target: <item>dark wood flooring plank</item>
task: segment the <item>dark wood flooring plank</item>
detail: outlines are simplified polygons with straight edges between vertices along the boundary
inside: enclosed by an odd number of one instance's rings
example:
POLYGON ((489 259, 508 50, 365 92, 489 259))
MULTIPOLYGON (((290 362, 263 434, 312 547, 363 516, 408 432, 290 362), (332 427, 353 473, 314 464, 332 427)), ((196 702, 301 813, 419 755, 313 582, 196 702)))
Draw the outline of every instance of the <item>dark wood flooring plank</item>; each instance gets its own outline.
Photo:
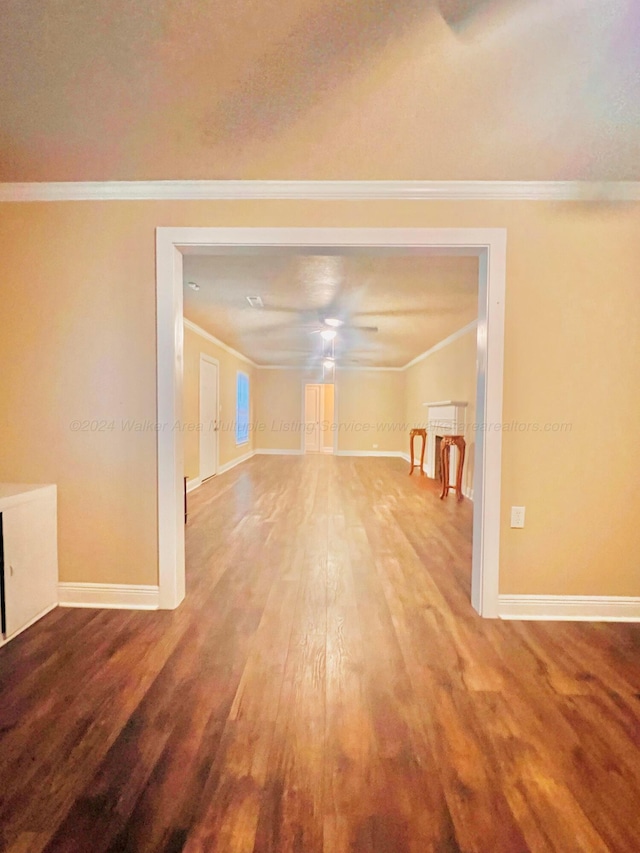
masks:
POLYGON ((149 613, 57 609, 0 651, 0 851, 11 853, 367 853, 520 852, 633 853, 640 848, 640 626, 625 624, 518 623, 480 620, 470 606, 471 504, 439 500, 437 484, 425 477, 408 477, 406 464, 396 459, 260 456, 207 483, 189 496, 187 599, 176 612, 149 613))

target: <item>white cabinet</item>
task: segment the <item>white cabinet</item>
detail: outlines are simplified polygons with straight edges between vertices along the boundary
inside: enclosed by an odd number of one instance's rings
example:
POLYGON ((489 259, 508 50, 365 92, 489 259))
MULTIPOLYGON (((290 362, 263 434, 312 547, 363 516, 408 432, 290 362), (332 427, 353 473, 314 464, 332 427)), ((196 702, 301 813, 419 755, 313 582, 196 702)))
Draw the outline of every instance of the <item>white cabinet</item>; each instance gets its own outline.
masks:
POLYGON ((0 511, 2 527, 3 583, 3 598, 4 632, 0 640, 0 644, 10 639, 56 605, 58 600, 57 532, 56 485, 0 484, 0 511))

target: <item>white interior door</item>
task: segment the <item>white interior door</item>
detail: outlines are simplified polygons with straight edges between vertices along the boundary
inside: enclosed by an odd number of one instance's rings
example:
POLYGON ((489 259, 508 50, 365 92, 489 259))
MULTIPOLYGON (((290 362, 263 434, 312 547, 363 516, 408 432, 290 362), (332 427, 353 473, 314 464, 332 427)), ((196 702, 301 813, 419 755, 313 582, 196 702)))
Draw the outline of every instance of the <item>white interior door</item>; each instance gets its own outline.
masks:
POLYGON ((321 432, 320 428, 321 410, 321 398, 320 394, 321 390, 320 386, 316 384, 307 384, 305 388, 305 452, 320 452, 321 446, 321 432))
POLYGON ((201 353, 200 361, 200 479, 204 480, 216 474, 218 465, 219 409, 218 362, 201 353))

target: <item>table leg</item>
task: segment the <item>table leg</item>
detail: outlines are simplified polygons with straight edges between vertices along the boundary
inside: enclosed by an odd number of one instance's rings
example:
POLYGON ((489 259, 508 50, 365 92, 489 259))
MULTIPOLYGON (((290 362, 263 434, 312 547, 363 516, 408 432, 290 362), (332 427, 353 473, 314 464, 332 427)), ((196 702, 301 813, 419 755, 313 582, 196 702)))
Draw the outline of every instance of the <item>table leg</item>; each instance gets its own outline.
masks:
POLYGON ((456 480, 456 495, 458 501, 462 500, 463 496, 462 490, 463 468, 465 458, 466 444, 463 440, 458 443, 458 460, 456 480))
POLYGON ((448 495, 449 487, 449 473, 450 451, 449 445, 442 440, 440 450, 441 458, 441 465, 442 487, 440 498, 442 499, 448 495))

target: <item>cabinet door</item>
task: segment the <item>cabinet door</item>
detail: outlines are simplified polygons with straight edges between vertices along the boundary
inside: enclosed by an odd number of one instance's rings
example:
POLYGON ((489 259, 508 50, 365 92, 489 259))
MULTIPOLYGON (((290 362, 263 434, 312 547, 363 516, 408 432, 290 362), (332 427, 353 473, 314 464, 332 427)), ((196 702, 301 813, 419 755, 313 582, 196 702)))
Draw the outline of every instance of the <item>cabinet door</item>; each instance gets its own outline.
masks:
POLYGON ((57 541, 55 501, 43 498, 24 502, 3 511, 4 568, 5 578, 5 601, 8 638, 57 602, 57 541))

